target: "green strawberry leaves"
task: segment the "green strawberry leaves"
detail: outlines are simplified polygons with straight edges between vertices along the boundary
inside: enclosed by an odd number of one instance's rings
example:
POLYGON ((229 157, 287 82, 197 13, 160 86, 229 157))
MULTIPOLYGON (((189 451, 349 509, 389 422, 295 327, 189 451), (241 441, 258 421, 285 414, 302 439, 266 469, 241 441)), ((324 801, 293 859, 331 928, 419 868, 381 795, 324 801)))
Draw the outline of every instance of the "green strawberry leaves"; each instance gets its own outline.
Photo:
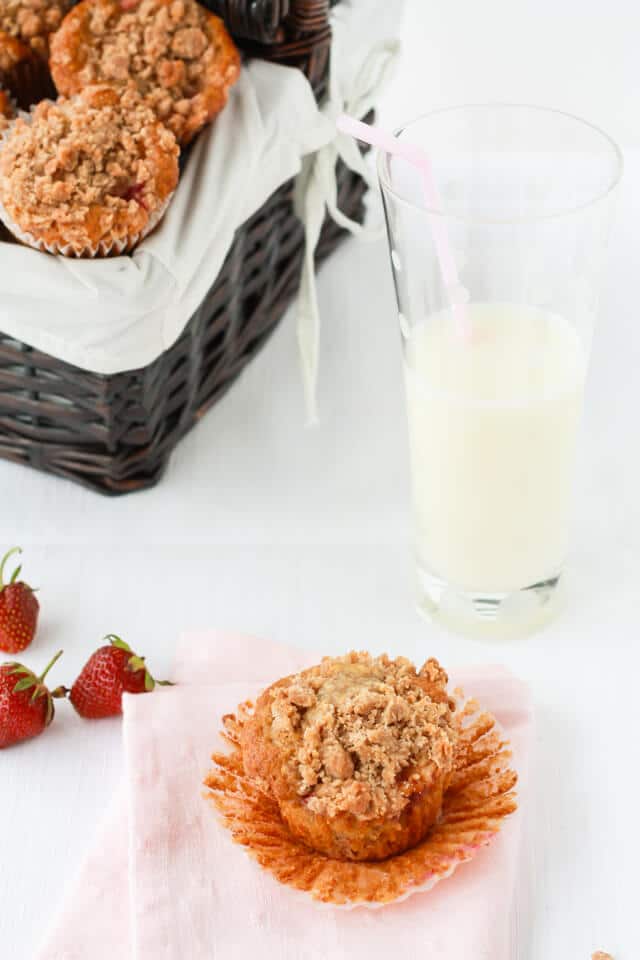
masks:
MULTIPOLYGON (((22 566, 20 563, 13 572, 8 582, 5 581, 4 576, 5 567, 10 557, 16 554, 21 554, 23 550, 19 547, 13 547, 6 553, 0 562, 0 594, 6 586, 14 585, 19 582, 22 583, 19 579, 22 571, 22 566)), ((37 592, 26 584, 21 584, 27 589, 34 593, 37 592)))
POLYGON ((135 654, 128 660, 127 669, 132 672, 144 671, 144 680, 145 692, 150 692, 154 690, 155 686, 155 681, 146 666, 145 660, 146 659, 135 654))
POLYGON ((60 688, 52 694, 45 684, 45 678, 53 666, 62 655, 63 651, 59 651, 52 659, 39 677, 31 670, 18 662, 12 662, 4 665, 10 676, 15 676, 17 680, 12 692, 16 694, 32 690, 30 700, 31 705, 44 696, 46 703, 46 710, 44 720, 45 728, 52 722, 55 711, 53 700, 54 694, 59 695, 60 688))
POLYGON ((44 682, 47 675, 53 666, 62 655, 63 651, 61 649, 52 659, 39 677, 34 674, 32 670, 19 663, 15 662, 7 664, 10 668, 9 674, 20 677, 13 689, 14 694, 34 688, 32 700, 36 699, 40 696, 45 695, 50 699, 51 696, 44 682))
POLYGON ((173 686, 174 684, 170 681, 156 681, 147 668, 145 658, 135 654, 130 646, 115 634, 108 634, 104 639, 109 641, 111 645, 119 649, 132 654, 127 663, 127 669, 133 672, 144 670, 144 680, 145 692, 151 692, 155 689, 156 685, 163 686, 173 686))
MULTIPOLYGON (((4 580, 4 572, 6 564, 10 557, 17 553, 21 553, 22 551, 20 547, 13 547, 5 554, 0 563, 0 592, 7 585, 4 580)), ((9 582, 14 583, 21 570, 21 566, 19 566, 13 575, 9 582)))
POLYGON ((10 663, 6 665, 14 668, 9 671, 11 675, 17 675, 21 674, 28 675, 32 675, 32 671, 24 666, 18 663, 10 663))
POLYGON ((109 642, 115 647, 124 651, 133 653, 130 646, 121 639, 121 638, 114 634, 107 634, 104 639, 109 642))

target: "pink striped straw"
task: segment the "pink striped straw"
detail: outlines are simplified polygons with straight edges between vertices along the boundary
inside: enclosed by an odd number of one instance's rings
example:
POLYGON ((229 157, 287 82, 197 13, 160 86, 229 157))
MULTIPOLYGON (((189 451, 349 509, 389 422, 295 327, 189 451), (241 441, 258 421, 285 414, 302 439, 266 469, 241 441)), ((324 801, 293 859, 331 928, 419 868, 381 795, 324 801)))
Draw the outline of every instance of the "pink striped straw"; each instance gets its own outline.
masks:
MULTIPOLYGON (((401 157, 419 171, 423 195, 427 209, 433 211, 442 209, 429 157, 417 146, 402 141, 394 135, 379 127, 362 122, 346 114, 341 114, 336 121, 337 128, 342 132, 388 153, 401 157)), ((441 274, 462 334, 467 334, 464 305, 468 299, 468 293, 460 282, 454 257, 444 221, 440 216, 429 217, 441 274)))

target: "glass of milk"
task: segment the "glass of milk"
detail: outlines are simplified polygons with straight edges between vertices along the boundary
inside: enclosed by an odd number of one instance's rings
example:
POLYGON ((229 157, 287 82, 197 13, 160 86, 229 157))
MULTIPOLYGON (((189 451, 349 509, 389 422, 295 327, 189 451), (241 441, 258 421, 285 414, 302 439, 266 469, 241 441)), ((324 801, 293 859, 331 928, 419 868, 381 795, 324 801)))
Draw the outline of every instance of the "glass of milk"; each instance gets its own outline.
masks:
POLYGON ((380 153, 378 160, 402 338, 410 445, 420 608, 461 631, 500 638, 529 632, 548 620, 557 608, 558 585, 567 553, 576 444, 591 342, 614 197, 622 171, 621 151, 604 132, 570 115, 530 106, 478 105, 436 111, 396 131, 401 140, 421 149, 429 158, 431 189, 426 191, 422 175, 402 157, 380 153))

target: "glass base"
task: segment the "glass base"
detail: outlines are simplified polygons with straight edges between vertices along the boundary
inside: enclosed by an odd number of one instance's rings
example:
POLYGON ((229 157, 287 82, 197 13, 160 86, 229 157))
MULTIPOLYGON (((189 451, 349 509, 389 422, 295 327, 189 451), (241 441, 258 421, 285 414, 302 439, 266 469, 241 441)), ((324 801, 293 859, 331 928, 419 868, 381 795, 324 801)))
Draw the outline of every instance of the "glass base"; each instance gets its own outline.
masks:
POLYGON ((514 639, 528 635, 540 629, 557 615, 561 606, 562 592, 560 585, 560 574, 516 591, 503 593, 478 593, 464 591, 418 567, 418 611, 457 633, 472 637, 498 641, 514 639))

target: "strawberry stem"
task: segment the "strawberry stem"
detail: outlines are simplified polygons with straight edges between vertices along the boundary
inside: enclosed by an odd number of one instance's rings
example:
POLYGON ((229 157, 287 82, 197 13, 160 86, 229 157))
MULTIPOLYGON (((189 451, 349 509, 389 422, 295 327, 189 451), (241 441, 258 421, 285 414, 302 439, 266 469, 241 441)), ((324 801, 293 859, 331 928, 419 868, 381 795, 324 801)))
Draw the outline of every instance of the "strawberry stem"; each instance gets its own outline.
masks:
MULTIPOLYGON (((6 585, 4 581, 4 572, 5 566, 9 558, 13 555, 17 553, 21 553, 22 551, 20 547, 13 547, 5 554, 0 564, 0 590, 2 590, 6 585)), ((14 577, 15 580, 15 574, 14 577)))
POLYGON ((39 684, 42 684, 45 678, 53 666, 59 659, 63 655, 63 650, 60 650, 53 658, 47 666, 44 671, 38 679, 39 684))

